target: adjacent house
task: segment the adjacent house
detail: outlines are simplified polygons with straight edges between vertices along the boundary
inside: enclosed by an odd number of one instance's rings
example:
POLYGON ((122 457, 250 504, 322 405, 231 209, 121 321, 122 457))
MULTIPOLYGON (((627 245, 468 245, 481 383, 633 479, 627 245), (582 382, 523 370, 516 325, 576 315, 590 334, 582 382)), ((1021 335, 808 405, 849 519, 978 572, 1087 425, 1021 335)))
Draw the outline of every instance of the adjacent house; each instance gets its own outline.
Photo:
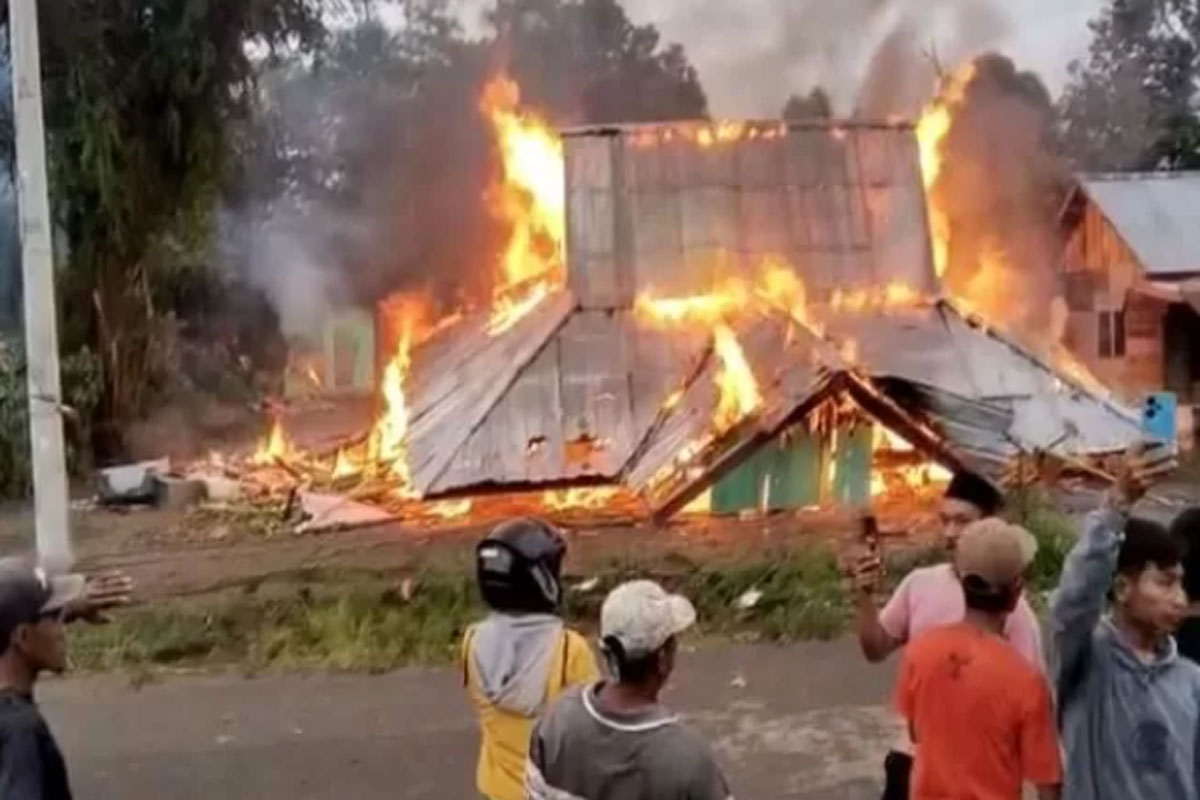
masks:
POLYGON ((1176 393, 1183 404, 1200 405, 1200 172, 1083 175, 1064 206, 1060 222, 1067 242, 1062 265, 1069 319, 1064 341, 1100 379, 1130 400, 1151 392, 1167 390, 1176 393))

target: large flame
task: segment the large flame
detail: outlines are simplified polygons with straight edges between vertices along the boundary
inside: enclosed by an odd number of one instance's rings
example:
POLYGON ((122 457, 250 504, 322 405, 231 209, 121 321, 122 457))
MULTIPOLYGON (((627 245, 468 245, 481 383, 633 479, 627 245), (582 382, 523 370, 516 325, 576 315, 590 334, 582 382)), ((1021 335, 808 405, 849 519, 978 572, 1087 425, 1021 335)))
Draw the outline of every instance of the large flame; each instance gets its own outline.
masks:
POLYGON ((935 270, 939 279, 944 276, 948 267, 950 235, 949 210, 939 201, 936 186, 941 175, 944 161, 943 149, 955 115, 963 103, 968 86, 975 76, 976 69, 974 62, 968 62, 943 82, 939 95, 923 113, 916 127, 924 187, 926 191, 935 270))
POLYGON ((386 466, 397 481, 399 494, 412 497, 411 479, 407 457, 407 439, 410 417, 406 387, 412 363, 412 349, 429 330, 428 321, 429 305, 421 298, 415 295, 400 294, 389 297, 382 308, 383 314, 396 340, 392 356, 384 368, 380 389, 383 407, 369 443, 369 456, 371 461, 386 466))
POLYGON ((490 188, 487 197, 490 210, 508 229, 508 240, 500 259, 501 276, 497 283, 493 322, 490 331, 494 335, 508 329, 564 281, 565 199, 565 174, 563 146, 555 131, 540 117, 520 108, 520 88, 505 75, 498 75, 485 86, 479 107, 492 126, 501 158, 499 182, 490 188))
MULTIPOLYGON (((751 298, 751 290, 740 279, 731 279, 711 293, 677 298, 656 298, 645 292, 636 299, 635 310, 639 315, 658 324, 698 323, 711 327, 713 338, 713 351, 720 365, 715 378, 719 393, 718 403, 713 418, 713 427, 718 434, 725 432, 756 411, 762 403, 762 395, 736 334, 726 321, 745 309, 751 298)), ((678 403, 680 396, 674 393, 667 401, 668 408, 678 403)))

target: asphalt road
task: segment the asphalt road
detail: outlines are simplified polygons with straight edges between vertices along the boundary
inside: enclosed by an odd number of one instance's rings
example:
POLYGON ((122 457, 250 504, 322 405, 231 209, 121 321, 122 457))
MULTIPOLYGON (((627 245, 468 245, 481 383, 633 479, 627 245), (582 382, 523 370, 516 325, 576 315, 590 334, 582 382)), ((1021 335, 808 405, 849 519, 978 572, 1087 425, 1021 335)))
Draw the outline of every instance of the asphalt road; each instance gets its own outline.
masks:
MULTIPOLYGON (((91 678, 47 683, 39 694, 67 757, 78 799, 269 800, 394 800, 398 798, 472 798, 477 734, 455 670, 408 670, 384 676, 281 676, 249 679, 238 676, 175 678, 136 689, 120 678, 91 678)), ((850 641, 782 647, 710 645, 684 655, 668 701, 713 741, 739 798, 825 800, 876 800, 881 759, 894 732, 882 703, 888 695, 891 669, 866 666, 850 641)))

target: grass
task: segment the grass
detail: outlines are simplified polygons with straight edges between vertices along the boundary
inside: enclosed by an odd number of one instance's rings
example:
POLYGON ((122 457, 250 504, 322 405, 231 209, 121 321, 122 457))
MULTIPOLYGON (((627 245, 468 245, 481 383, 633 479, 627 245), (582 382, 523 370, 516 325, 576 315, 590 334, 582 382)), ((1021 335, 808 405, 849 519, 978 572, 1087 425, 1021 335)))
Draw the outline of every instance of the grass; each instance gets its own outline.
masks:
MULTIPOLYGON (((317 573, 305 578, 202 599, 176 600, 127 610, 106 626, 73 628, 70 642, 73 667, 83 671, 125 670, 139 677, 161 670, 236 667, 246 671, 326 669, 376 672, 417 664, 443 664, 454 660, 464 628, 486 613, 477 596, 472 575, 460 569, 437 566, 407 577, 360 573, 317 573)), ((829 639, 845 631, 852 610, 835 557, 821 548, 804 549, 758 554, 754 559, 721 566, 693 564, 681 558, 651 564, 617 561, 597 573, 595 585, 568 593, 563 612, 570 625, 586 630, 594 628, 604 596, 610 587, 632 577, 650 576, 693 599, 699 614, 698 636, 734 636, 770 641, 829 639), (737 601, 751 590, 761 593, 754 605, 744 608, 737 601)))
MULTIPOLYGON (((75 668, 90 671, 128 670, 136 677, 172 669, 238 668, 249 672, 320 669, 355 671, 383 671, 414 664, 444 664, 454 660, 464 628, 484 615, 468 562, 449 558, 407 575, 322 570, 203 598, 178 599, 126 610, 107 626, 73 628, 70 638, 75 668)), ((587 631, 594 629, 605 593, 623 580, 648 576, 689 597, 698 609, 697 635, 779 642, 834 638, 848 631, 853 606, 836 558, 827 548, 811 545, 755 553, 752 557, 728 563, 699 563, 679 554, 610 562, 586 577, 570 577, 563 612, 569 624, 587 631), (753 603, 739 603, 749 592, 757 595, 753 603)), ((1030 586, 1036 598, 1055 585, 1075 534, 1070 518, 1056 511, 1044 495, 1014 497, 1010 514, 1040 541, 1030 586)), ((894 550, 888 554, 887 579, 892 585, 913 569, 945 558, 936 548, 894 550)))

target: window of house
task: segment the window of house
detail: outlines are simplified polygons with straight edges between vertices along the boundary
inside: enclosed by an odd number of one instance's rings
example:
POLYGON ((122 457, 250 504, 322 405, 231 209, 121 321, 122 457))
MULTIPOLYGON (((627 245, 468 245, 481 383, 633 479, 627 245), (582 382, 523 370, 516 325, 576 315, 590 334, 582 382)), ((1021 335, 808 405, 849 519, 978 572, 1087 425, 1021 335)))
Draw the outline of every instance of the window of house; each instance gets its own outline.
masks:
POLYGON ((1099 358, 1120 358, 1126 355, 1125 311, 1122 309, 1113 311, 1098 311, 1099 332, 1098 330, 1099 358))

